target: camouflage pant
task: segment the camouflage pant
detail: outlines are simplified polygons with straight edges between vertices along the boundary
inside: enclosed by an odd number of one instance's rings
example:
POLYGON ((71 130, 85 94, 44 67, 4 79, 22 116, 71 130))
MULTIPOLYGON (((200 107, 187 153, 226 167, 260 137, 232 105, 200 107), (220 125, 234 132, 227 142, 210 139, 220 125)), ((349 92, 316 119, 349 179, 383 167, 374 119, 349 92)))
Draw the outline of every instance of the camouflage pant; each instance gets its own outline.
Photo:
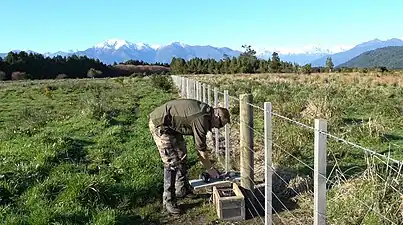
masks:
POLYGON ((149 128, 159 152, 161 158, 164 165, 164 190, 163 195, 164 203, 168 202, 172 203, 176 203, 176 196, 184 194, 189 187, 187 175, 187 152, 186 143, 183 135, 177 133, 164 127, 155 127, 151 120, 149 122, 149 128))

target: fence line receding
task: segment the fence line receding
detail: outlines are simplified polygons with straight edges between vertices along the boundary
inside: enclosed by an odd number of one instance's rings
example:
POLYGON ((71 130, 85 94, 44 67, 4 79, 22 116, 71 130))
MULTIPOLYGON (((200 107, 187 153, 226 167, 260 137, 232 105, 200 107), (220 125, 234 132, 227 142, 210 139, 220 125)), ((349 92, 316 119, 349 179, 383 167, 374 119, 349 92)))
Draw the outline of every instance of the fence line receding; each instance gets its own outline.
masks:
POLYGON ((327 132, 327 121, 321 118, 314 119, 314 126, 307 125, 274 112, 271 102, 264 102, 262 107, 254 104, 252 93, 245 93, 238 96, 230 96, 228 90, 222 90, 210 84, 206 84, 190 78, 174 75, 172 79, 181 97, 199 100, 215 107, 220 106, 229 109, 231 113, 231 124, 226 125, 224 129, 214 129, 209 136, 209 146, 225 171, 235 170, 241 172, 241 187, 248 191, 245 199, 247 219, 252 219, 255 223, 268 225, 275 224, 313 224, 317 225, 332 224, 403 224, 403 183, 402 172, 403 162, 381 154, 375 151, 331 134, 327 132), (337 149, 345 149, 352 154, 356 154, 356 161, 343 163, 337 160, 337 149), (364 216, 357 218, 357 212, 364 216))

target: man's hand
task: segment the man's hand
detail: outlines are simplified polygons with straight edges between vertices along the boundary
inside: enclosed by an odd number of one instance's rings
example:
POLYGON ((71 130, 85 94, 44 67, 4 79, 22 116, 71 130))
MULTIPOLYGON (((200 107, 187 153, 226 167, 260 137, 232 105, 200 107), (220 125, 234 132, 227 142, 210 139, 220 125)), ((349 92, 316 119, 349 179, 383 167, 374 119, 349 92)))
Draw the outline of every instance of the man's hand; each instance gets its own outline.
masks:
POLYGON ((212 167, 212 165, 209 159, 208 153, 205 151, 198 151, 198 156, 200 161, 203 165, 203 167, 207 170, 212 167))
POLYGON ((216 169, 212 167, 213 168, 208 169, 207 171, 209 174, 211 178, 215 179, 219 178, 219 174, 217 170, 216 169))

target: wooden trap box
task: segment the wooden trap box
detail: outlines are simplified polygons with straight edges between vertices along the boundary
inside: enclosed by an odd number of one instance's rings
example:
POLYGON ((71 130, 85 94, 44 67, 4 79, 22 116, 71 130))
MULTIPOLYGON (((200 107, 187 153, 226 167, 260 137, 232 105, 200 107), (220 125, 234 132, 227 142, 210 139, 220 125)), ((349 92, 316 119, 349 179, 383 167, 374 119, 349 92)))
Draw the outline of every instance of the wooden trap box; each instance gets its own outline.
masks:
POLYGON ((232 187, 219 187, 213 186, 213 202, 216 207, 217 214, 220 219, 225 220, 233 220, 231 221, 240 220, 245 220, 245 199, 243 194, 236 183, 232 183, 232 187))

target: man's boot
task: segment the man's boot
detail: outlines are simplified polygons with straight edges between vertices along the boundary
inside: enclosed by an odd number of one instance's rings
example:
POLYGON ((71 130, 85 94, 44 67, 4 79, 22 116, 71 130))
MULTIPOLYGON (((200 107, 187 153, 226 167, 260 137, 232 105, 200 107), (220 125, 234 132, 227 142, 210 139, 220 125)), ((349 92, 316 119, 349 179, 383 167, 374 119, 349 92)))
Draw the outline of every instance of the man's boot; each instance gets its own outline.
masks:
POLYGON ((191 198, 195 198, 197 196, 193 193, 193 189, 189 183, 188 177, 187 174, 187 169, 185 164, 183 164, 179 166, 179 167, 176 174, 176 197, 179 198, 183 198, 187 197, 191 198))
POLYGON ((164 185, 163 200, 163 204, 164 206, 170 214, 180 214, 181 212, 179 208, 177 206, 175 192, 175 186, 176 170, 169 168, 164 168, 164 185))

